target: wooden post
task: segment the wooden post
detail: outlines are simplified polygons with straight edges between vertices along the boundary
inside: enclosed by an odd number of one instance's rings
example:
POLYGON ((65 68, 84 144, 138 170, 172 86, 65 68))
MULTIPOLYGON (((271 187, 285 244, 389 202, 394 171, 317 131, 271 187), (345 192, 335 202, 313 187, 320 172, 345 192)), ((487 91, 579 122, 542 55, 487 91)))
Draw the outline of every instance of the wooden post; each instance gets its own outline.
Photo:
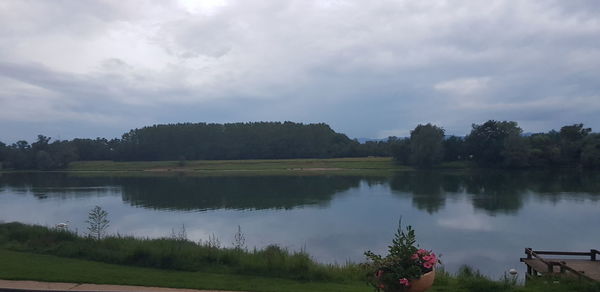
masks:
POLYGON ((596 255, 598 252, 598 250, 592 249, 590 251, 591 255, 591 259, 592 261, 596 261, 597 260, 596 255))

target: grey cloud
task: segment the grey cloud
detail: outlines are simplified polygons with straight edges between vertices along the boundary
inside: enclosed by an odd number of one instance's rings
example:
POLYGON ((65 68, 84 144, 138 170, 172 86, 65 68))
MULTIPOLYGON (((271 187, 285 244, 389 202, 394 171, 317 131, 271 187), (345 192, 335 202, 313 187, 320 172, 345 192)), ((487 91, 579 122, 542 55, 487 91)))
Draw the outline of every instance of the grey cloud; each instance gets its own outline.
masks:
POLYGON ((490 119, 517 120, 528 131, 544 131, 580 121, 598 128, 600 59, 600 5, 595 1, 462 1, 379 1, 250 1, 228 2, 208 13, 189 11, 173 2, 152 1, 120 5, 115 2, 67 1, 51 5, 26 2, 11 2, 0 9, 1 23, 22 28, 0 31, 0 38, 7 41, 0 45, 0 78, 35 88, 0 90, 0 101, 5 107, 20 110, 19 100, 37 101, 57 114, 39 115, 49 123, 55 123, 59 112, 76 113, 63 115, 62 120, 78 120, 81 135, 95 136, 84 129, 104 120, 122 119, 121 128, 110 126, 117 135, 129 128, 152 122, 286 120, 330 123, 335 129, 356 137, 373 137, 396 133, 405 133, 419 123, 432 122, 442 125, 452 134, 466 134, 472 124, 490 119), (69 64, 67 56, 54 53, 57 58, 67 60, 57 65, 40 57, 50 53, 39 47, 39 56, 31 46, 47 43, 48 34, 59 43, 66 38, 83 48, 76 56, 92 65, 69 64), (131 42, 121 52, 115 50, 115 43, 131 42))

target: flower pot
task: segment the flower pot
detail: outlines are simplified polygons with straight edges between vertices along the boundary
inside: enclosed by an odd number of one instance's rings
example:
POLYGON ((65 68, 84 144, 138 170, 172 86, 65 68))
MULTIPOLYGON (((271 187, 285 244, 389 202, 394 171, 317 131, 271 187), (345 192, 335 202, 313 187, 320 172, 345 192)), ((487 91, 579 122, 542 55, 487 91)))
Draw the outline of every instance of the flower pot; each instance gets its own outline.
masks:
POLYGON ((410 292, 423 292, 429 289, 433 284, 435 277, 435 270, 433 270, 429 272, 422 275, 419 279, 415 279, 410 281, 411 285, 407 291, 410 292))

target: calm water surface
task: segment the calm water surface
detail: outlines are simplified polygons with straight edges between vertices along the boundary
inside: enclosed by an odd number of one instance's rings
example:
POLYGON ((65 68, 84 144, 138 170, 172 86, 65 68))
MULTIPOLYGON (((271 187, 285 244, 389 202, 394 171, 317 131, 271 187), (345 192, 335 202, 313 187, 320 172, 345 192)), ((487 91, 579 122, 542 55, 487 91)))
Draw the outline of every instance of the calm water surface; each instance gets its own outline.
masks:
POLYGON ((583 251, 600 247, 600 233, 597 229, 600 219, 600 173, 571 171, 557 172, 519 172, 485 171, 476 173, 454 172, 405 172, 383 177, 339 176, 330 175, 310 176, 196 177, 187 176, 135 177, 83 176, 57 173, 39 174, 0 174, 0 222, 16 221, 50 226, 69 220, 71 230, 85 231, 87 212, 97 204, 108 211, 111 224, 108 232, 148 237, 165 237, 185 226, 188 238, 195 241, 206 240, 213 234, 219 238, 222 246, 231 246, 235 232, 240 225, 249 248, 277 244, 292 250, 305 249, 320 262, 362 261, 365 249, 383 253, 390 242, 400 217, 416 228, 418 241, 421 246, 439 253, 446 268, 454 272, 461 264, 467 264, 494 278, 499 278, 507 269, 516 268, 523 273, 524 267, 518 262, 526 246, 538 249, 583 251))

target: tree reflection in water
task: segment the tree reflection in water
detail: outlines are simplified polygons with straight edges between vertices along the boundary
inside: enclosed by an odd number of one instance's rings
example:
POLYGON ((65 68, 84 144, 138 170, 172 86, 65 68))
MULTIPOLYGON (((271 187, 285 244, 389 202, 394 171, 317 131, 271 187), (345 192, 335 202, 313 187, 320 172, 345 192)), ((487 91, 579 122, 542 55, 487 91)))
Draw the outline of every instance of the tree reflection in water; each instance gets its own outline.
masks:
POLYGON ((309 205, 326 206, 335 197, 360 186, 362 181, 369 188, 375 185, 388 185, 394 195, 411 198, 415 208, 433 214, 443 209, 447 199, 460 196, 467 196, 475 209, 485 211, 488 215, 513 214, 523 207, 524 200, 531 198, 550 201, 556 203, 562 199, 589 199, 595 201, 600 199, 600 172, 570 170, 558 171, 514 171, 492 170, 448 171, 431 171, 407 171, 379 177, 365 176, 314 175, 300 176, 226 176, 204 177, 184 175, 154 176, 85 176, 62 173, 6 173, 0 176, 0 191, 10 188, 17 193, 32 193, 41 200, 52 196, 65 198, 96 195, 121 195, 124 202, 137 206, 153 209, 178 210, 241 209, 290 209, 309 205))

